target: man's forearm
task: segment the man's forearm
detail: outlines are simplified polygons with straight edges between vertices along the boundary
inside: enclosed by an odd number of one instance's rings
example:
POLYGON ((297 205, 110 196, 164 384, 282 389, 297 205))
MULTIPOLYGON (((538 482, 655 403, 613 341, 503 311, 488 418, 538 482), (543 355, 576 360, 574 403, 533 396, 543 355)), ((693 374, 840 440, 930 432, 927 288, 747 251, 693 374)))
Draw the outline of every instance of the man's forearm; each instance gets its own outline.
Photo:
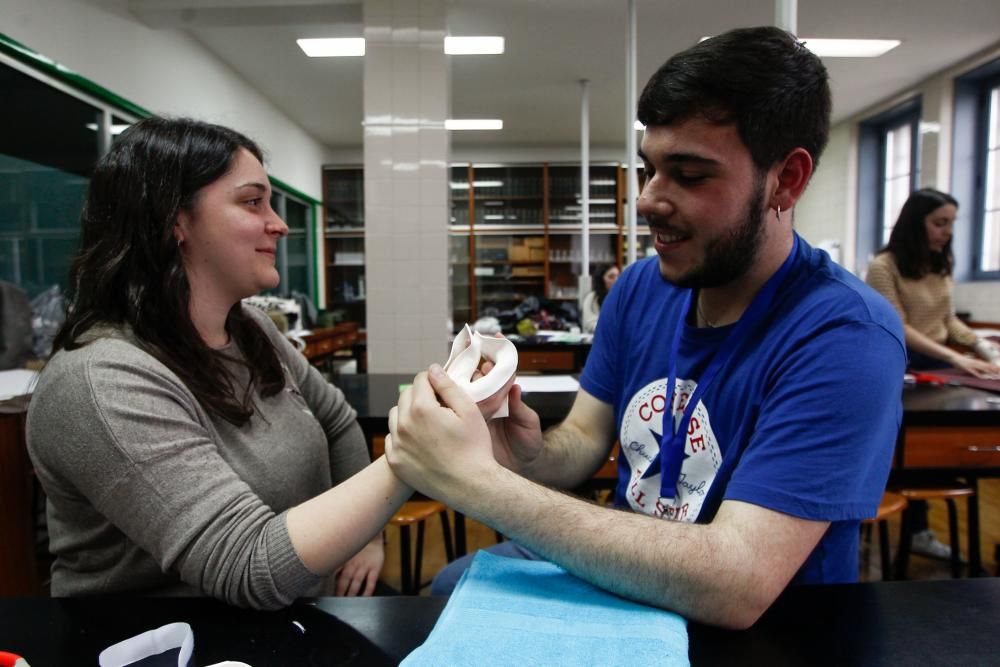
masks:
MULTIPOLYGON (((675 611, 691 619, 728 627, 746 627, 753 623, 787 584, 788 577, 759 574, 752 548, 743 534, 714 526, 674 522, 601 507, 540 486, 500 467, 488 480, 481 480, 474 492, 464 491, 448 502, 468 515, 491 526, 593 584, 627 598, 675 611)), ((784 569, 794 573, 799 563, 784 569)))
POLYGON ((527 477, 543 485, 566 489, 575 488, 592 477, 607 459, 611 446, 596 442, 589 434, 584 434, 566 421, 545 431, 543 437, 544 446, 538 458, 521 473, 527 477))

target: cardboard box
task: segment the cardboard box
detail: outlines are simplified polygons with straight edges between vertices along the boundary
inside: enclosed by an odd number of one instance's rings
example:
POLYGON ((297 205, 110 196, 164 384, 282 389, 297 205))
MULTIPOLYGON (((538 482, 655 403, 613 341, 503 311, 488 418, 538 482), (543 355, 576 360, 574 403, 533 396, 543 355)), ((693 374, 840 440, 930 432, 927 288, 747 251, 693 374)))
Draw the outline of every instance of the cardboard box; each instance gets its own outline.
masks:
POLYGON ((526 237, 524 240, 524 245, 530 248, 544 248, 545 242, 544 237, 526 237))
POLYGON ((529 250, 529 259, 532 261, 544 262, 545 258, 545 251, 543 247, 530 247, 529 250))
POLYGON ((530 261, 530 250, 527 246, 517 246, 510 246, 508 249, 508 257, 510 261, 530 261))

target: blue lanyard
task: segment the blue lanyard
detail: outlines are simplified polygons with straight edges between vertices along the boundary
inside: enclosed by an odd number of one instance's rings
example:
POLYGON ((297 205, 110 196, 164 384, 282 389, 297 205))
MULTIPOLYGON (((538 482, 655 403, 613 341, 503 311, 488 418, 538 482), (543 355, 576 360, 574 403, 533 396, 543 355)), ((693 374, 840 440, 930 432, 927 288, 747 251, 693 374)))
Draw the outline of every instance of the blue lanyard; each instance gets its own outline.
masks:
POLYGON ((674 429, 674 414, 677 362, 681 337, 692 298, 692 290, 686 291, 671 343, 669 370, 666 388, 666 405, 659 452, 650 465, 643 477, 651 476, 659 468, 661 475, 661 497, 674 499, 684 459, 690 419, 696 406, 722 367, 726 364, 740 344, 766 316, 772 304, 777 291, 794 262, 798 246, 798 236, 794 234, 792 250, 777 272, 769 278, 717 350, 699 379, 697 387, 687 402, 680 423, 674 429))

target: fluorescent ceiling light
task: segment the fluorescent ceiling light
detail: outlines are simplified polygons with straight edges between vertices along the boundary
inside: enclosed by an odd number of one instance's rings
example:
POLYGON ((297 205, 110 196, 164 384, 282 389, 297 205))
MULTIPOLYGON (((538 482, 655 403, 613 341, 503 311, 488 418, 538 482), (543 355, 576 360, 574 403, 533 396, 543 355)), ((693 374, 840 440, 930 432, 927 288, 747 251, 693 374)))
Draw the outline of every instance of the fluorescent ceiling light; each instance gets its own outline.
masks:
MULTIPOLYGON (((822 57, 879 57, 901 44, 900 40, 874 39, 837 39, 798 37, 799 41, 803 42, 806 47, 816 55, 822 57)), ((701 38, 699 42, 711 38, 706 36, 701 38)))
MULTIPOLYGON (((113 124, 110 126, 111 134, 113 135, 117 135, 121 133, 125 130, 131 126, 128 124, 113 124)), ((86 126, 87 129, 94 131, 98 131, 98 125, 95 123, 88 123, 86 126)))
POLYGON ((505 39, 501 36, 467 36, 463 37, 447 36, 444 39, 444 53, 451 55, 501 54, 505 51, 505 39))
POLYGON ((501 130, 504 122, 500 119, 445 119, 445 129, 452 130, 501 130))
POLYGON ((868 39, 838 39, 800 38, 807 48, 816 55, 822 57, 879 57, 901 44, 900 40, 868 39))
POLYGON ((295 41, 308 57, 356 57, 365 55, 365 38, 321 38, 307 39, 303 38, 295 41))

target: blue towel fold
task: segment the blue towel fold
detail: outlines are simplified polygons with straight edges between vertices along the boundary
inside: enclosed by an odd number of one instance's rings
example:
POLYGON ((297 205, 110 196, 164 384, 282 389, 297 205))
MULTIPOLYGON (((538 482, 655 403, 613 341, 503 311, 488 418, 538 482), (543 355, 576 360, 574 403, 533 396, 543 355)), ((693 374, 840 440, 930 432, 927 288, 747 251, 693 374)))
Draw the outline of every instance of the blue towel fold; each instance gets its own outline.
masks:
POLYGON ((599 665, 603 667, 653 665, 658 667, 689 666, 686 620, 676 614, 626 600, 595 587, 549 562, 506 558, 480 551, 456 588, 426 642, 400 664, 411 667, 454 665, 599 665))

